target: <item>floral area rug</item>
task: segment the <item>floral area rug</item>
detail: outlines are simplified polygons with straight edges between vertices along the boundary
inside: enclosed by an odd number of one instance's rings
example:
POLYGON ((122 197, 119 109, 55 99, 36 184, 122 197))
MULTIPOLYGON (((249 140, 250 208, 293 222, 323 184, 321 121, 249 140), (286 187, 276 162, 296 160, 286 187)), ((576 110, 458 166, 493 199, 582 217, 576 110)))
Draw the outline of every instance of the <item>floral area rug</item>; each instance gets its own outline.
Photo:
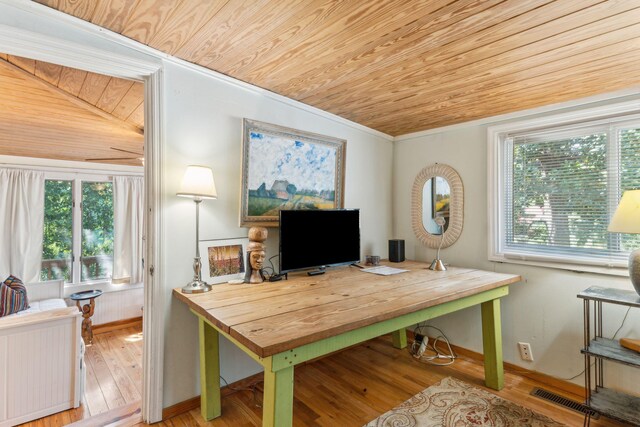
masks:
POLYGON ((393 409, 368 424, 364 427, 411 427, 415 426, 424 427, 464 427, 479 426, 504 427, 508 426, 519 427, 565 426, 545 416, 451 377, 447 377, 438 383, 429 387, 393 409))

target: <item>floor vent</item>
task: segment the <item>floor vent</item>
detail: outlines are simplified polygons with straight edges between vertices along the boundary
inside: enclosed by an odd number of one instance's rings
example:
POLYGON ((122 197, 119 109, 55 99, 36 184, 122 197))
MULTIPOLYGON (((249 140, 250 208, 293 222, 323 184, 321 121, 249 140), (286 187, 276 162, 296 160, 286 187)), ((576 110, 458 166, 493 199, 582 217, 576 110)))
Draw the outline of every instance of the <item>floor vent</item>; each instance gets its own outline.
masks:
POLYGON ((574 401, 549 391, 537 387, 532 390, 530 394, 537 397, 541 398, 554 403, 558 405, 563 406, 576 412, 583 414, 591 414, 591 419, 599 419, 599 414, 590 409, 583 404, 574 401))

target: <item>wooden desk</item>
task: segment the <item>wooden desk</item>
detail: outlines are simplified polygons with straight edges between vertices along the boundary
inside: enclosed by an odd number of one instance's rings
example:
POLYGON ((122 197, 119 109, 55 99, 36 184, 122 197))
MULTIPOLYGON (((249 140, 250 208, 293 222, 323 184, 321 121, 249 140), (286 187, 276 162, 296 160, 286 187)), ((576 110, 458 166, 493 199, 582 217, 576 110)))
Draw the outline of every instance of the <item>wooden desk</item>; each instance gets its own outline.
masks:
POLYGON ((263 426, 289 427, 292 423, 294 366, 309 360, 391 332, 395 348, 404 348, 407 344, 405 327, 481 303, 486 386, 499 390, 503 387, 500 299, 508 294, 508 285, 520 281, 520 276, 453 267, 444 272, 429 271, 426 264, 408 261, 388 264, 411 272, 390 276, 378 276, 349 267, 330 270, 324 275, 310 277, 303 273, 290 275, 290 280, 256 285, 214 285, 212 291, 204 294, 182 294, 179 287, 173 290, 174 296, 186 303, 199 320, 202 416, 208 421, 221 415, 218 343, 218 333, 224 336, 264 367, 263 426))

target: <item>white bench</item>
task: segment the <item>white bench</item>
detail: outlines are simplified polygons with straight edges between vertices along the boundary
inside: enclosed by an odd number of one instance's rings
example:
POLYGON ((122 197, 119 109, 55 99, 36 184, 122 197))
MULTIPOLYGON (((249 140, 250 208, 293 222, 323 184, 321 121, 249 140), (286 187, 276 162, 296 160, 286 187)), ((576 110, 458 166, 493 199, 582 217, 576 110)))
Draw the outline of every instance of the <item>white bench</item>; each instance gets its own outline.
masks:
POLYGON ((83 345, 81 337, 81 315, 76 307, 67 307, 64 301, 64 285, 62 281, 51 281, 26 285, 30 306, 29 310, 0 318, 0 427, 13 426, 71 408, 78 407, 81 400, 83 384, 83 345))

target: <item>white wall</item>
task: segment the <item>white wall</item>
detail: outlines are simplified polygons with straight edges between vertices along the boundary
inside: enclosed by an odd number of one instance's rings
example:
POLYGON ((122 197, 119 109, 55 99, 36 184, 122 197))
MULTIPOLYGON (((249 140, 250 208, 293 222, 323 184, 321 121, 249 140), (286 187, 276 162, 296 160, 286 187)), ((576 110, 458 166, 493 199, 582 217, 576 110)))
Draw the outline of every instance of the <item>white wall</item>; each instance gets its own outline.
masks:
MULTIPOLYGON (((238 228, 241 163, 242 118, 249 118, 339 138, 347 139, 345 207, 361 208, 362 253, 387 254, 387 241, 391 236, 391 174, 393 147, 389 139, 276 100, 259 90, 249 90, 167 61, 165 65, 165 94, 164 111, 166 138, 164 172, 165 231, 163 235, 165 284, 168 295, 171 288, 183 286, 192 277, 191 262, 194 255, 195 217, 193 201, 175 197, 185 166, 195 163, 212 167, 219 199, 204 202, 201 207, 201 239, 228 238, 246 236, 247 228, 238 228)), ((179 301, 168 297, 165 363, 165 407, 199 394, 198 377, 197 324, 195 316, 179 301)), ((232 345, 224 341, 221 353, 221 375, 230 382, 258 372, 260 367, 232 345)), ((269 229, 267 257, 277 253, 277 229, 269 229)))
MULTIPOLYGON (((448 164, 459 172, 464 186, 464 225, 461 237, 454 245, 442 251, 441 258, 454 265, 522 275, 524 281, 511 286, 510 295, 502 301, 503 344, 505 361, 560 378, 568 378, 580 373, 584 366, 584 360, 580 353, 583 339, 582 330, 582 301, 575 297, 577 293, 593 285, 633 289, 627 278, 573 272, 555 269, 488 262, 487 167, 487 124, 468 124, 412 138, 400 138, 395 142, 393 191, 394 197, 394 237, 406 239, 406 257, 424 261, 432 260, 436 251, 423 247, 414 236, 411 227, 410 194, 414 179, 422 168, 435 162, 448 164), (535 362, 525 362, 520 359, 517 347, 518 341, 531 343, 535 362)), ((443 329, 453 343, 478 352, 482 352, 480 313, 478 308, 472 308, 434 320, 433 324, 443 329)), ((610 371, 609 379, 613 380, 622 388, 640 393, 638 373, 631 368, 615 368, 610 371)), ((604 305, 605 335, 610 337, 620 325, 625 311, 619 307, 604 305)), ((619 336, 638 336, 640 332, 640 310, 632 310, 626 323, 619 336)), ((582 376, 573 381, 582 385, 582 376)))

